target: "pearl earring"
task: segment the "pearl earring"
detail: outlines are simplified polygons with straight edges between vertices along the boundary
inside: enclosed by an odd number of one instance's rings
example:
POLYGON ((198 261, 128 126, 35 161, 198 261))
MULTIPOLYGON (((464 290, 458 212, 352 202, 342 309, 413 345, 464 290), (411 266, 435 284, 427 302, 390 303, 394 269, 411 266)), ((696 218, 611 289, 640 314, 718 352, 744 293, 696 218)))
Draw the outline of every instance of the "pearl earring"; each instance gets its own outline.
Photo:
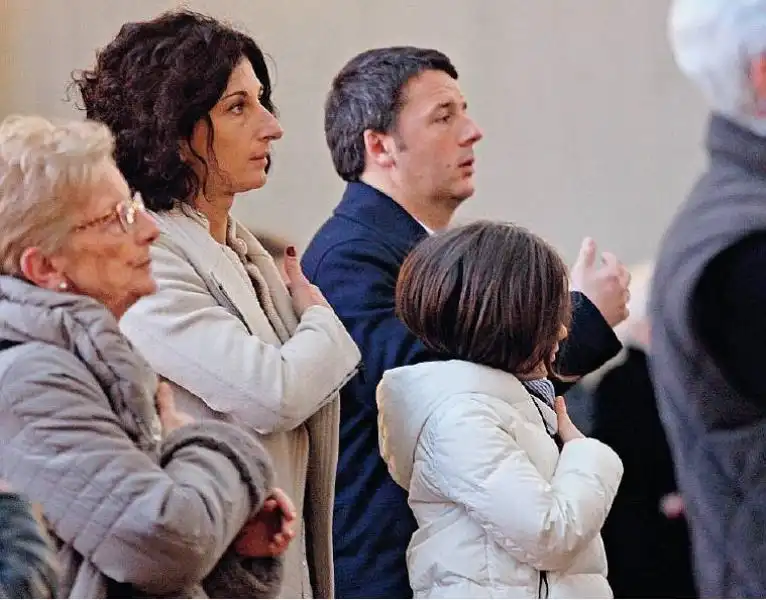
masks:
POLYGON ((58 289, 61 291, 66 291, 68 288, 68 283, 65 281, 63 281, 58 284, 58 289))

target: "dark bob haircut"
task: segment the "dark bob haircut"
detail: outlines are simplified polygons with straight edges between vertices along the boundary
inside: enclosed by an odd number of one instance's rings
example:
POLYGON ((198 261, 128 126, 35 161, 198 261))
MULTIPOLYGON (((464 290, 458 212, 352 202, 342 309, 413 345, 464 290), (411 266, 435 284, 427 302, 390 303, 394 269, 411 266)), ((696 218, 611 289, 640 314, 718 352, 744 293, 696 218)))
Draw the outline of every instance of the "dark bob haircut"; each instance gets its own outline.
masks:
POLYGON ((550 374, 555 374, 550 360, 560 335, 560 327, 570 325, 571 309, 566 265, 556 251, 538 236, 521 227, 508 224, 480 221, 429 237, 413 249, 401 267, 396 289, 396 312, 402 321, 427 347, 443 356, 472 362, 503 370, 521 376, 530 375, 542 362, 550 374))
POLYGON ((212 150, 214 132, 209 114, 223 93, 233 70, 244 58, 250 62, 263 87, 261 102, 266 109, 273 113, 271 81, 263 52, 252 38, 210 17, 186 10, 165 13, 152 20, 124 24, 112 42, 98 52, 94 69, 74 72, 73 85, 79 90, 87 118, 102 122, 112 130, 116 141, 115 160, 132 190, 141 192, 148 207, 156 211, 169 210, 175 200, 188 201, 194 198, 205 184, 182 159, 179 150, 183 141, 190 144, 195 123, 206 119, 208 126, 208 147, 212 150))

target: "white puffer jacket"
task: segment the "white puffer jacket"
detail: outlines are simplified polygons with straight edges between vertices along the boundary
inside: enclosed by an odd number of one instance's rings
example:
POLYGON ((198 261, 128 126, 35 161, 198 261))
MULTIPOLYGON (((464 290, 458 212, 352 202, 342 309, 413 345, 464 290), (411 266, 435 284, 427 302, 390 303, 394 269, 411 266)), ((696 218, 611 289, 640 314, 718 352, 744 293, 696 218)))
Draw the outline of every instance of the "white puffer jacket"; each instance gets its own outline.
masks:
POLYGON ((599 532, 615 497, 622 474, 622 462, 612 450, 594 439, 581 439, 566 443, 561 453, 544 427, 543 417, 555 428, 556 412, 530 395, 514 375, 463 361, 445 361, 398 368, 387 372, 378 388, 378 399, 381 452, 395 481, 409 491, 409 501, 419 526, 411 541, 407 557, 410 579, 416 598, 537 598, 600 598, 613 596, 606 579, 606 557, 599 532))

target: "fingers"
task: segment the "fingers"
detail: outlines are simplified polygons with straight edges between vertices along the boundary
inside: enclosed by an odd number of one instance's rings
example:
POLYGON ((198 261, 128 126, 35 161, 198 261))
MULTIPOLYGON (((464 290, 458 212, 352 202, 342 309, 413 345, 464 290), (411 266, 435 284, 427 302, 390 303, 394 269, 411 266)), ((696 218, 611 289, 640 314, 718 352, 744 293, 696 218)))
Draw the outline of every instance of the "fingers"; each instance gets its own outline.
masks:
POLYGON ((294 246, 289 246, 286 251, 284 262, 284 270, 288 280, 288 286, 293 289, 289 290, 293 292, 296 285, 307 284, 309 283, 302 270, 298 256, 294 246))
POLYGON ((685 512, 685 508, 683 500, 679 493, 672 493, 662 497, 660 505, 661 512, 667 517, 671 519, 675 519, 683 516, 685 512))
POLYGON ((589 237, 585 237, 582 243, 577 261, 579 263, 586 267, 590 267, 595 263, 597 252, 597 247, 595 241, 589 237))
POLYGON ((616 273, 620 270, 620 263, 615 254, 608 252, 603 252, 601 256, 604 267, 608 268, 612 270, 616 273))
POLYGON ((629 270, 622 264, 620 264, 621 270, 620 279, 621 277, 621 284, 626 288, 628 288, 632 279, 632 276, 629 270))
POLYGON ((272 491, 272 495, 270 499, 276 502, 284 517, 288 521, 295 520, 296 514, 295 508, 291 500, 283 490, 279 488, 274 488, 272 491))
POLYGON ((554 404, 554 408, 558 416, 566 415, 567 413, 566 404, 563 396, 559 396, 555 398, 554 404))
POLYGON ((279 533, 275 535, 268 545, 269 554, 276 556, 282 554, 286 550, 295 535, 291 532, 288 534, 279 533))
POLYGON ((163 381, 158 384, 158 386, 155 399, 158 412, 159 412, 160 416, 172 414, 175 410, 175 407, 172 389, 169 384, 163 381))

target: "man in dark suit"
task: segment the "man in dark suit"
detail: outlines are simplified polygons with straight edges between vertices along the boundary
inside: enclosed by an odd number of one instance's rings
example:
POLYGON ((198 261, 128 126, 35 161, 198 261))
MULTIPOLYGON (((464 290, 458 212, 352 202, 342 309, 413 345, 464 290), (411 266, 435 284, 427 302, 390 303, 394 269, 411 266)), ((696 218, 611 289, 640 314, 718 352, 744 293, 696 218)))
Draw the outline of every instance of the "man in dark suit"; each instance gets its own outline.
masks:
MULTIPOLYGON (((315 235, 302 260, 307 277, 319 286, 360 347, 364 367, 341 393, 340 451, 334 517, 334 553, 337 596, 343 598, 412 597, 404 555, 416 525, 407 503, 407 493, 393 482, 379 454, 375 390, 385 370, 434 358, 396 317, 394 307, 395 284, 401 264, 411 247, 430 233, 445 228, 459 205, 473 194, 474 146, 483 135, 466 110, 466 103, 458 87, 456 70, 448 58, 438 51, 405 47, 370 50, 352 59, 335 78, 325 106, 325 133, 337 172, 349 185, 333 215, 315 235)), ((585 293, 573 292, 575 316, 569 342, 561 353, 561 369, 579 376, 597 367, 617 353, 621 346, 610 328, 626 316, 628 274, 612 255, 603 255, 605 265, 597 265, 595 245, 588 239, 572 275, 573 285, 585 293)))

